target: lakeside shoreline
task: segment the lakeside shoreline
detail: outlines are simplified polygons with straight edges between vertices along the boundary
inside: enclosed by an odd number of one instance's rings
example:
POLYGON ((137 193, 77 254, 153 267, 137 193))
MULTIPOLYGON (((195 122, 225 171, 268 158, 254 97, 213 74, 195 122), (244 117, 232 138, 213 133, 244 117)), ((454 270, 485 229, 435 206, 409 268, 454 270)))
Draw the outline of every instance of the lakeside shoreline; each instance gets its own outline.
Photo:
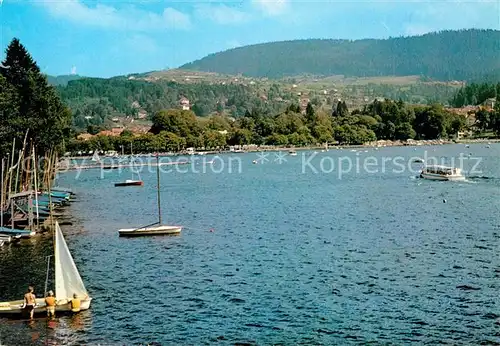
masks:
MULTIPOLYGON (((423 140, 397 141, 383 140, 355 145, 328 145, 327 150, 335 150, 363 148, 402 147, 400 146, 413 147, 440 145, 465 144, 499 143, 500 139, 463 139, 459 140, 423 140)), ((287 146, 257 146, 248 145, 239 147, 242 149, 230 150, 204 150, 194 151, 194 155, 205 155, 233 154, 253 152, 286 151, 297 151, 320 150, 325 150, 325 145, 312 145, 299 147, 287 146)), ((159 157, 170 156, 188 156, 193 155, 184 150, 179 152, 160 152, 159 157)), ((91 159, 93 155, 83 155, 81 156, 66 156, 61 159, 76 160, 82 160, 91 159)), ((132 156, 154 156, 154 153, 137 153, 132 156)), ((107 160, 122 156, 123 155, 113 156, 104 155, 102 159, 107 160)), ((124 154, 125 158, 131 154, 124 154)))

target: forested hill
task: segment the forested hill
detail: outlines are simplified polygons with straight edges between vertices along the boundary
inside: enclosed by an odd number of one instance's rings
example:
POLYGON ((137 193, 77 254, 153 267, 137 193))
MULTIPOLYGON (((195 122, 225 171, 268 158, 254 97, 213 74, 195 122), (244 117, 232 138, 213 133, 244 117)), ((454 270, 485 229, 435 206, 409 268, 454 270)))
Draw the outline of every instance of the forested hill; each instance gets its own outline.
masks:
POLYGON ((319 75, 342 75, 363 77, 393 75, 399 76, 412 75, 420 75, 439 80, 478 80, 485 77, 489 79, 500 78, 500 31, 471 29, 456 31, 445 31, 418 36, 383 39, 343 40, 315 39, 267 43, 241 47, 210 55, 200 60, 185 64, 181 68, 201 71, 258 77, 276 78, 306 74, 319 75))
POLYGON ((84 78, 84 77, 77 75, 64 75, 54 76, 46 75, 48 83, 54 86, 58 86, 60 85, 64 86, 68 84, 70 81, 79 79, 84 78))

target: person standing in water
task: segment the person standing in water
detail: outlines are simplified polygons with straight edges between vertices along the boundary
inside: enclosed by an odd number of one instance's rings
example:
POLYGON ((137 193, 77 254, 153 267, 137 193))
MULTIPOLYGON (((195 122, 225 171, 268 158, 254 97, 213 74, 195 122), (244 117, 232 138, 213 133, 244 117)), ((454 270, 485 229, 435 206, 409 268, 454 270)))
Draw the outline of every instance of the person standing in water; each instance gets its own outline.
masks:
POLYGON ((71 311, 74 312, 79 312, 80 310, 80 308, 81 302, 76 293, 74 293, 73 296, 73 298, 70 303, 71 305, 71 311))
POLYGON ((47 314, 48 317, 53 318, 55 317, 55 309, 56 301, 52 290, 48 292, 48 296, 45 299, 47 314))
POLYGON ((24 303, 23 307, 28 314, 29 312, 30 319, 33 319, 35 306, 36 306, 36 297, 34 293, 33 294, 34 290, 33 286, 29 286, 28 288, 28 292, 24 295, 24 303))

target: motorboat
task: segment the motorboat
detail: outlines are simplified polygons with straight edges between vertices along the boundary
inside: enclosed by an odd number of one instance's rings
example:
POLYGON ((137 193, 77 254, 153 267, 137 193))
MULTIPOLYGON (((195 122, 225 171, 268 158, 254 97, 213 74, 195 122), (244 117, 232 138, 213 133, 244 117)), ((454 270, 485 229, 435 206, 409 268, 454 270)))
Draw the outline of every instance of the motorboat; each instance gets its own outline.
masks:
POLYGON ((461 169, 452 167, 443 166, 435 165, 427 166, 422 169, 420 176, 422 178, 433 180, 448 181, 464 181, 466 177, 462 174, 461 169))

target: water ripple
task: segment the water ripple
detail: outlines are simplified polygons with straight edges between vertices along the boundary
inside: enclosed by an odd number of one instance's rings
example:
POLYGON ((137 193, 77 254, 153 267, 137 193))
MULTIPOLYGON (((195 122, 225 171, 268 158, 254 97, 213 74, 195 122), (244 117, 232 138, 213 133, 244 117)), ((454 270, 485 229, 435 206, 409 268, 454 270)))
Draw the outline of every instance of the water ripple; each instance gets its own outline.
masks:
MULTIPOLYGON (((64 227, 68 244, 93 299, 91 310, 72 317, 60 317, 52 330, 42 320, 29 327, 22 323, 0 323, 0 342, 19 344, 50 344, 129 345, 133 344, 190 345, 236 345, 429 344, 496 344, 500 342, 498 300, 500 288, 498 190, 500 160, 495 144, 491 152, 484 151, 484 177, 473 178, 475 184, 452 184, 427 181, 391 173, 384 175, 348 175, 339 181, 337 175, 301 173, 300 157, 283 164, 251 165, 252 155, 242 155, 245 171, 241 174, 182 174, 175 171, 164 175, 163 209, 168 222, 187 226, 181 236, 126 239, 117 237, 116 229, 155 221, 155 175, 144 175, 145 187, 140 189, 116 189, 112 183, 119 177, 112 171, 103 179, 98 179, 97 172, 85 171, 78 182, 70 173, 62 177, 60 185, 73 185, 80 199, 67 211, 75 216, 74 227, 64 227)), ((0 299, 5 300, 21 297, 27 281, 32 281, 40 292, 45 279, 44 257, 52 252, 49 237, 21 247, 0 248, 0 299)), ((412 148, 384 148, 374 155, 416 155, 412 148)), ((463 146, 435 147, 442 156, 458 155, 463 146)), ((323 155, 342 155, 341 151, 323 155)))

